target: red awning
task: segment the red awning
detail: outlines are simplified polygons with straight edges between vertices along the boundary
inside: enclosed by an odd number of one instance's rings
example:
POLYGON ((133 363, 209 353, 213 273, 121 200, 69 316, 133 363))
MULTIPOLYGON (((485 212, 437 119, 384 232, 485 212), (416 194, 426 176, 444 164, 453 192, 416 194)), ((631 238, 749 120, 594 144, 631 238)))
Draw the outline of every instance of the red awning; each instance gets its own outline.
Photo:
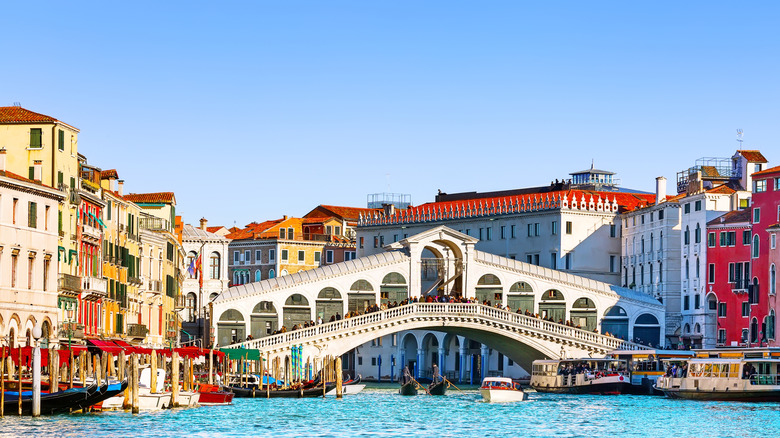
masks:
POLYGON ((114 342, 92 339, 88 339, 87 342, 91 343, 95 347, 102 351, 113 354, 114 355, 118 355, 122 350, 122 348, 113 343, 114 342))
MULTIPOLYGON (((201 357, 208 358, 209 354, 209 349, 207 349, 191 346, 181 347, 174 350, 179 353, 180 356, 184 357, 193 358, 197 358, 201 357)), ((214 357, 219 358, 224 357, 226 354, 218 350, 214 350, 214 357)))
MULTIPOLYGON (((10 355, 14 364, 18 367, 20 358, 19 356, 21 350, 21 362, 26 367, 31 367, 32 365, 33 347, 27 347, 11 348, 3 346, 2 357, 7 357, 10 355)), ((49 350, 41 348, 41 366, 48 366, 49 350)))
MULTIPOLYGON (((60 365, 68 363, 70 356, 70 350, 66 348, 62 348, 56 350, 59 356, 60 365)), ((81 351, 87 351, 87 347, 83 345, 72 345, 71 348, 72 348, 74 357, 78 357, 81 351)))

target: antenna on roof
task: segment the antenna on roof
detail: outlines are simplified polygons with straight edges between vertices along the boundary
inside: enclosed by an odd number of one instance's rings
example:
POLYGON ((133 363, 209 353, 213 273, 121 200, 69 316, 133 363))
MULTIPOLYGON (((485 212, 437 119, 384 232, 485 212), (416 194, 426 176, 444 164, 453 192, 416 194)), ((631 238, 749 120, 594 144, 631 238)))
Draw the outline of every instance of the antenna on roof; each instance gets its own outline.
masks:
POLYGON ((739 148, 741 151, 743 144, 743 130, 741 129, 737 129, 737 140, 736 140, 739 144, 739 148))
POLYGON ((21 107, 21 103, 19 102, 14 102, 13 105, 15 107, 21 107))
POLYGON ((591 170, 593 170, 595 165, 595 159, 592 158, 592 161, 591 170))

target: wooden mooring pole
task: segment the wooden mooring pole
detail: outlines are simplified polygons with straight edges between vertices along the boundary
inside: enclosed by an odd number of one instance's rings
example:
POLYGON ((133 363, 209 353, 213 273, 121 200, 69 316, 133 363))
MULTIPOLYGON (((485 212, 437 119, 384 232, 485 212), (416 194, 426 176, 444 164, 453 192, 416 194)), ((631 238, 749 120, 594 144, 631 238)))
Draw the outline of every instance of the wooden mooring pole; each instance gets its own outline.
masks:
POLYGON ((132 358, 132 414, 139 414, 139 381, 138 383, 139 375, 139 362, 137 353, 132 353, 132 358))

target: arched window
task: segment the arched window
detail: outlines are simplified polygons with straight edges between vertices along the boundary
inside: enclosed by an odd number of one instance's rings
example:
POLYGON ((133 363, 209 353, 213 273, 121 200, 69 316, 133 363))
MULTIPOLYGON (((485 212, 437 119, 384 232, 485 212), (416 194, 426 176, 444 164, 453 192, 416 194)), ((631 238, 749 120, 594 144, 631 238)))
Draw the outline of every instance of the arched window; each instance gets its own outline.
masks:
POLYGON ((689 261, 690 260, 686 259, 685 266, 685 277, 686 279, 690 278, 690 270, 689 261))
POLYGON ((700 261, 698 256, 696 259, 696 278, 699 278, 700 276, 700 261))
POLYGON ((701 229, 700 224, 697 223, 696 225, 695 234, 695 243, 700 243, 701 239, 701 229))
POLYGON ((303 295, 299 294, 293 294, 286 299, 285 304, 287 306, 307 306, 309 305, 308 301, 303 295))
POLYGON ((699 323, 696 323, 694 327, 694 331, 696 334, 700 334, 701 332, 701 327, 699 323))
POLYGON ((775 340, 775 312, 773 308, 767 317, 766 322, 766 338, 771 340, 775 340))
POLYGON ((752 258, 758 258, 759 256, 759 239, 758 235, 754 235, 753 239, 752 254, 752 258))
POLYGON ((196 320, 197 312, 197 297, 195 293, 191 292, 186 295, 186 302, 185 309, 188 322, 193 322, 196 320))
POLYGON ((196 278, 195 264, 194 263, 196 256, 197 258, 197 253, 194 251, 190 251, 187 255, 186 263, 188 274, 188 278, 196 278), (190 267, 192 267, 192 271, 190 271, 190 267))
POLYGON ((209 259, 209 263, 210 279, 220 279, 220 255, 216 252, 212 252, 209 259))
POLYGON ((241 284, 240 281, 241 277, 240 276, 240 272, 238 271, 234 271, 233 274, 233 286, 241 284))
POLYGON ((684 244, 687 245, 690 243, 690 231, 688 226, 686 226, 686 228, 684 232, 684 244))
POLYGON ((257 282, 261 281, 262 274, 260 269, 257 269, 255 272, 255 282, 257 282))
POLYGON ((268 278, 271 279, 275 278, 275 273, 274 269, 270 269, 269 271, 268 278))
POLYGON ((501 283, 497 276, 496 276, 492 274, 485 274, 478 280, 478 284, 476 284, 480 286, 495 285, 501 285, 501 283))
POLYGON ((775 294, 776 292, 776 268, 775 264, 770 265, 769 286, 769 290, 770 294, 775 294))
POLYGON ((372 291, 374 290, 370 283, 366 280, 361 279, 353 283, 351 287, 350 288, 351 291, 372 291))
POLYGON ((652 252, 654 250, 653 233, 650 233, 649 239, 650 243, 649 251, 652 252))

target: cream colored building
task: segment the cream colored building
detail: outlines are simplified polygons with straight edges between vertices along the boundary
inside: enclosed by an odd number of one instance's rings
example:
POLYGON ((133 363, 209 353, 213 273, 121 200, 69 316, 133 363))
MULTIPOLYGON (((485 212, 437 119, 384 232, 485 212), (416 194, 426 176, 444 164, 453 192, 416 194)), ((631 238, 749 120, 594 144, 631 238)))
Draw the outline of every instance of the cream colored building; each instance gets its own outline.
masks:
POLYGON ((58 250, 57 211, 63 200, 62 192, 8 171, 5 167, 7 155, 5 151, 0 150, 0 335, 12 345, 30 345, 34 327, 41 327, 45 346, 50 341, 55 341, 60 324, 57 307, 58 303, 56 259, 58 250))

